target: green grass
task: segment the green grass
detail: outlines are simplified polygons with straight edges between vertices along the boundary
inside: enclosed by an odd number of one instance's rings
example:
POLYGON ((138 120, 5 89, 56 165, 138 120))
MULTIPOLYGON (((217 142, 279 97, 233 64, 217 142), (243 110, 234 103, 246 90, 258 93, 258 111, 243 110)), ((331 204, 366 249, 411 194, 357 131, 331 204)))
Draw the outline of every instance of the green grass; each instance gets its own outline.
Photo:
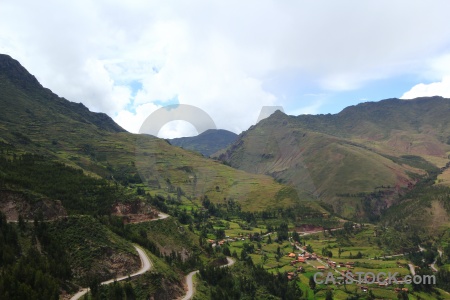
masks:
POLYGON ((255 227, 251 230, 242 229, 237 222, 228 222, 229 226, 229 229, 226 229, 225 232, 226 236, 235 237, 242 235, 245 237, 248 234, 260 233, 262 230, 263 234, 265 231, 263 227, 255 227))

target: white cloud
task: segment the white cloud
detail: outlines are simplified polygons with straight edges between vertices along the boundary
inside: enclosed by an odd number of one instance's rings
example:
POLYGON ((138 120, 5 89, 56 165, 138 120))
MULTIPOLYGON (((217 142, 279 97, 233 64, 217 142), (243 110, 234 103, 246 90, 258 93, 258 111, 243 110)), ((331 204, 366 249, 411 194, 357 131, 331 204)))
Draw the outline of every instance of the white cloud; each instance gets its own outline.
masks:
POLYGON ((435 58, 431 60, 426 71, 423 72, 424 79, 432 83, 420 83, 414 86, 408 91, 404 93, 401 97, 401 99, 412 99, 417 97, 432 96, 440 96, 450 98, 450 54, 446 54, 435 58))
POLYGON ((329 93, 360 88, 370 81, 406 74, 431 73, 426 76, 442 78, 444 71, 431 65, 436 64, 436 58, 450 55, 446 49, 450 41, 450 28, 447 21, 450 2, 372 1, 281 2, 273 0, 212 2, 208 1, 94 1, 84 0, 67 3, 54 0, 41 2, 21 0, 3 0, 0 11, 0 51, 16 58, 47 87, 72 101, 81 101, 93 110, 106 112, 128 130, 136 132, 145 113, 176 97, 180 103, 196 105, 211 115, 219 128, 240 132, 255 122, 263 105, 291 106, 297 101, 295 112, 316 112, 322 103, 318 101, 312 103, 302 98, 284 97, 285 91, 265 88, 276 74, 294 73, 299 75, 297 83, 306 78, 320 92, 329 93), (130 107, 135 109, 136 113, 127 112, 130 107))
POLYGON ((419 97, 430 96, 440 96, 450 98, 450 76, 445 76, 441 81, 428 84, 424 84, 422 83, 415 86, 408 91, 402 95, 401 99, 411 99, 419 97))
POLYGON ((177 120, 179 121, 172 121, 163 126, 160 130, 158 134, 158 137, 165 138, 170 138, 185 137, 198 135, 197 131, 193 125, 185 121, 177 120))
POLYGON ((152 103, 147 103, 138 106, 135 108, 135 112, 131 112, 125 109, 120 111, 113 119, 122 127, 128 131, 135 133, 139 132, 140 127, 148 116, 160 107, 152 103))

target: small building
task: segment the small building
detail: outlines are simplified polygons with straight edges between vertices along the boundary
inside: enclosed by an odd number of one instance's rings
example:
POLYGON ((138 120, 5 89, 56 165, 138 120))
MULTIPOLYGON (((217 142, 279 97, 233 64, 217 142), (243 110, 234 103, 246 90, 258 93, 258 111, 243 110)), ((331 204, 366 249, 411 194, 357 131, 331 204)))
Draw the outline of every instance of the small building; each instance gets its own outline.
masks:
POLYGON ((295 278, 296 276, 294 272, 288 272, 287 275, 287 277, 289 281, 295 278))

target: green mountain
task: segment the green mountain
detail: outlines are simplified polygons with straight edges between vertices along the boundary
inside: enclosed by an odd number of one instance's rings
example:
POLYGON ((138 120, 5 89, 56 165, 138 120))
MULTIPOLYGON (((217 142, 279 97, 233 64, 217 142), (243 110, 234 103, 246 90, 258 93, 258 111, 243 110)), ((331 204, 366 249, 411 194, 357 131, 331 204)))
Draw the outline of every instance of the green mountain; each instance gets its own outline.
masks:
POLYGON ((253 173, 270 175, 278 180, 333 204, 335 211, 342 215, 356 217, 367 217, 373 213, 377 214, 389 205, 407 185, 414 185, 418 178, 444 165, 449 161, 450 147, 450 100, 438 97, 409 100, 390 99, 377 102, 364 103, 347 108, 338 114, 289 116, 279 111, 242 133, 237 140, 218 156, 219 159, 234 167, 253 173), (372 193, 378 193, 384 195, 374 203, 372 193))
MULTIPOLYGON (((219 151, 221 161, 172 145, 168 141, 145 135, 137 135, 126 132, 105 114, 93 113, 81 104, 71 103, 46 89, 16 61, 5 55, 0 56, 0 230, 0 299, 68 299, 82 287, 89 287, 91 292, 85 299, 180 299, 184 294, 184 276, 193 270, 200 270, 196 280, 196 299, 230 298, 281 299, 325 298, 325 294, 333 293, 343 299, 353 296, 353 289, 323 285, 312 287, 310 277, 316 270, 313 264, 302 265, 304 274, 286 254, 293 252, 291 238, 313 252, 353 262, 367 270, 386 270, 387 265, 406 273, 393 261, 367 260, 369 256, 417 250, 417 245, 436 246, 445 251, 441 262, 448 264, 450 171, 449 155, 448 100, 440 98, 419 99, 407 102, 394 99, 351 107, 336 115, 291 117, 278 112, 243 133, 227 149, 219 151), (154 263, 151 271, 123 282, 100 285, 101 280, 136 271, 140 264, 134 244, 139 245, 154 263), (360 220, 378 221, 376 225, 346 222, 329 213, 334 209, 338 214, 360 220), (233 256, 237 263, 227 268, 216 268, 228 260, 225 256, 233 256), (167 214, 164 219, 154 220, 156 209, 167 214), (298 231, 316 231, 310 235, 299 235, 298 231)), ((428 250, 424 261, 421 256, 401 259, 403 267, 409 260, 425 271, 438 254, 428 250)), ((397 298, 397 294, 390 287, 373 289, 376 297, 397 298)), ((450 275, 441 273, 438 286, 442 286, 450 275)), ((219 138, 197 139, 197 146, 219 138)))
MULTIPOLYGON (((120 274, 126 275, 139 266, 139 261, 131 242, 138 243, 147 249, 159 269, 131 284, 142 299, 151 297, 160 298, 177 298, 184 293, 182 287, 183 274, 216 257, 207 251, 207 243, 199 244, 199 236, 190 231, 186 232, 179 220, 192 220, 192 212, 187 213, 186 208, 202 210, 202 203, 207 203, 212 211, 219 211, 214 205, 231 206, 238 211, 259 211, 272 207, 281 209, 298 204, 300 199, 293 189, 277 182, 269 176, 254 174, 235 169, 196 153, 170 145, 167 141, 150 136, 129 134, 105 114, 91 112, 83 105, 67 101, 45 88, 15 60, 6 55, 0 55, 0 161, 0 270, 11 275, 0 278, 0 298, 11 299, 57 299, 59 294, 73 294, 80 286, 94 286, 101 280, 120 274), (152 205, 175 216, 149 224, 124 225, 126 211, 148 220, 152 205), (183 205, 184 211, 176 207, 183 205), (39 291, 40 285, 46 289, 39 291)), ((323 211, 317 204, 310 204, 323 211)))
POLYGON ((252 210, 260 210, 270 206, 279 207, 292 205, 298 201, 298 196, 284 191, 290 188, 276 182, 268 176, 247 173, 230 167, 192 152, 171 145, 165 141, 146 135, 138 135, 127 133, 105 114, 91 112, 81 104, 72 103, 44 88, 16 61, 3 54, 0 58, 0 104, 3 109, 0 113, 0 142, 4 148, 13 149, 17 154, 26 152, 40 155, 68 166, 83 170, 84 174, 111 182, 116 182, 126 186, 130 184, 141 184, 153 194, 160 193, 166 194, 169 190, 179 188, 186 197, 199 202, 201 197, 208 196, 213 202, 220 202, 227 197, 241 203, 243 209, 252 210))
POLYGON ((190 137, 185 137, 170 139, 169 140, 171 144, 188 150, 192 150, 200 153, 205 156, 209 156, 218 151, 225 148, 229 145, 236 140, 238 135, 232 132, 226 130, 220 129, 210 129, 196 136, 190 137))
MULTIPOLYGON (((0 79, 2 98, 2 111, 0 118, 3 124, 15 124, 23 120, 24 126, 28 123, 35 122, 34 127, 38 129, 40 125, 46 128, 56 127, 63 122, 70 122, 66 125, 83 123, 85 127, 110 132, 125 132, 125 130, 115 123, 110 117, 103 113, 91 113, 83 104, 70 102, 53 94, 50 90, 45 88, 15 60, 6 55, 0 54, 0 79), (45 110, 42 108, 46 106, 45 110)), ((24 128, 31 132, 33 128, 24 128)))

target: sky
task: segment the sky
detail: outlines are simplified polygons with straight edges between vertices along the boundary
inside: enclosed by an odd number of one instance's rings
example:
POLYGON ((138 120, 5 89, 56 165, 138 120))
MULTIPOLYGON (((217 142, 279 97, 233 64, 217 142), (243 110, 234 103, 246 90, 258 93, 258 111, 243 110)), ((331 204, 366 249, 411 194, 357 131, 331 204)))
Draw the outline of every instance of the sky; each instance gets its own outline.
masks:
MULTIPOLYGON (((18 61, 44 85, 60 96, 75 102, 81 102, 93 111, 106 113, 128 131, 137 133, 146 118, 159 108, 173 104, 186 104, 198 107, 211 116, 217 127, 239 133, 256 123, 262 106, 281 106, 289 115, 336 113, 348 106, 363 102, 394 98, 410 99, 421 96, 441 96, 450 98, 450 28, 448 18, 450 0, 414 1, 407 0, 387 1, 383 0, 273 1, 266 0, 250 1, 145 1, 129 0, 61 1, 1 0, 0 5, 0 53, 8 54, 18 61)), ((162 127, 157 136, 168 138, 197 134, 195 128, 185 121, 173 121, 162 127)))

